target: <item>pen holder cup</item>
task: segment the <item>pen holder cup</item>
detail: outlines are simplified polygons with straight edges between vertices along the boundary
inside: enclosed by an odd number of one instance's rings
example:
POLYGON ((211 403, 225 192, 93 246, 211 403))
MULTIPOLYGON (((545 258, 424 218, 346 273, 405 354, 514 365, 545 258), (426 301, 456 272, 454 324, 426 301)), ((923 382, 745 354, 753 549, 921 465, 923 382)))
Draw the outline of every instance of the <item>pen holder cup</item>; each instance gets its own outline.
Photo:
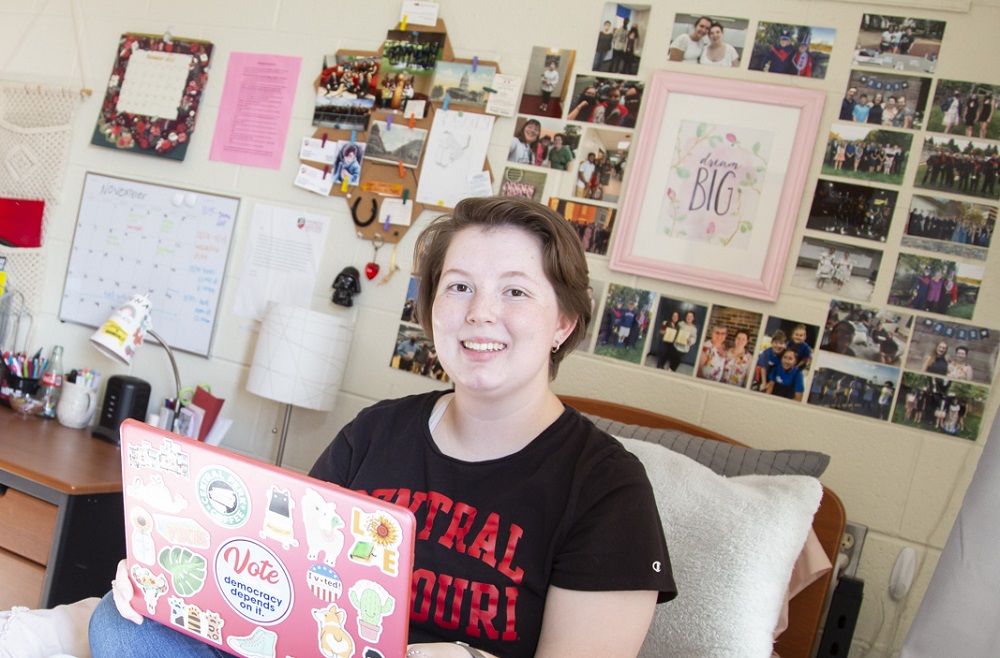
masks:
POLYGON ((11 406, 9 399, 13 396, 17 396, 32 395, 36 394, 41 384, 41 378, 23 378, 15 375, 5 368, 0 371, 0 404, 7 407, 11 406))

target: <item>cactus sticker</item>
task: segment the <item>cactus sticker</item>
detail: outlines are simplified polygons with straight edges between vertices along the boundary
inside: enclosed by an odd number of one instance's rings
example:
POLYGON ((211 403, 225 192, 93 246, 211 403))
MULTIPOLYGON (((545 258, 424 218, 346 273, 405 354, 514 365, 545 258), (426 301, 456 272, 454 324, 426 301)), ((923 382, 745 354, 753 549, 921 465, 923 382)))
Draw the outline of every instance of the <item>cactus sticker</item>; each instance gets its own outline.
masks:
POLYGON ((358 612, 357 621, 359 635, 365 640, 371 642, 378 642, 383 628, 382 623, 383 617, 393 612, 396 602, 380 584, 367 580, 359 580, 349 589, 349 596, 351 603, 358 612))

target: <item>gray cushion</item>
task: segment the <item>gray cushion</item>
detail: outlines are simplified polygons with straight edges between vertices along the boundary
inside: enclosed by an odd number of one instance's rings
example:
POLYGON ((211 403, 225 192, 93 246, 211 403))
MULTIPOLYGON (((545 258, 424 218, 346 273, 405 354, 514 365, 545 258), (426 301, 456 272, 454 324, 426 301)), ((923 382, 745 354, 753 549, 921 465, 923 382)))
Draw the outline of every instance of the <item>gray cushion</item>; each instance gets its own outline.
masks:
POLYGON ((732 476, 753 474, 764 475, 804 475, 819 477, 829 465, 830 456, 820 452, 800 450, 783 450, 773 451, 752 449, 694 436, 678 430, 653 428, 625 424, 590 414, 583 414, 600 429, 616 437, 632 438, 660 444, 671 450, 683 454, 721 475, 732 476))

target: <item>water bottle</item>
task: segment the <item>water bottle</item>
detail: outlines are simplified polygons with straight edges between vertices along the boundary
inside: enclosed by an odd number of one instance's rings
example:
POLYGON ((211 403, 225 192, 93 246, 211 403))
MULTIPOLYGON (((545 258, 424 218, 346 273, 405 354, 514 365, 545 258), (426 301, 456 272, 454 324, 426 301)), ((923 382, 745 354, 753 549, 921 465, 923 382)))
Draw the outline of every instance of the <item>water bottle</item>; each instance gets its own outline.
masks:
POLYGON ((62 360, 63 348, 58 345, 53 347, 52 354, 42 376, 40 395, 44 401, 44 406, 38 415, 47 418, 55 418, 57 405, 63 380, 63 369, 62 360))

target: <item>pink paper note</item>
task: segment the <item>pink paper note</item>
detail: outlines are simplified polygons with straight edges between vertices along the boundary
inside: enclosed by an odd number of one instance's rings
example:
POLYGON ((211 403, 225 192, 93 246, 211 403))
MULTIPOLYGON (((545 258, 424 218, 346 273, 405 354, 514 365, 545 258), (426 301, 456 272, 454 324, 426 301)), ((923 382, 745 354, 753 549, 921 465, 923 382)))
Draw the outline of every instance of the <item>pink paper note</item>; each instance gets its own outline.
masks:
POLYGON ((230 57, 210 156, 211 160, 272 169, 280 169, 302 58, 295 57, 233 52, 230 57))

